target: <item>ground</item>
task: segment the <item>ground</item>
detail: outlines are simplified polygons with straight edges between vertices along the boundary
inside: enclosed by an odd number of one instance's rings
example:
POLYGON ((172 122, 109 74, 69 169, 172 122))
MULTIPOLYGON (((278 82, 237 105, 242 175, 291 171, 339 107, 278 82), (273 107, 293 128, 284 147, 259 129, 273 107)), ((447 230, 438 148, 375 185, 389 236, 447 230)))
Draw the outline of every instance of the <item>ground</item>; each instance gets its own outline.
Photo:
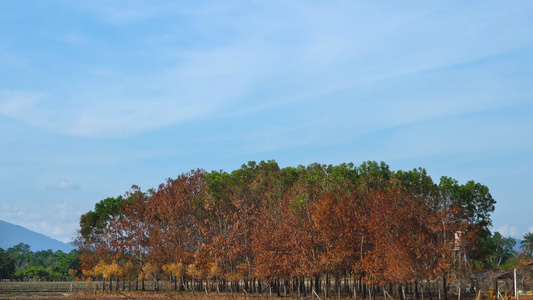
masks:
MULTIPOLYGON (((46 299, 55 300, 78 299, 86 299, 90 300, 103 299, 109 300, 114 299, 170 299, 193 300, 253 300, 250 298, 263 299, 269 299, 268 293, 260 297, 256 295, 244 297, 242 294, 231 296, 231 294, 222 296, 212 293, 208 295, 201 293, 194 294, 190 293, 164 292, 139 292, 120 291, 116 292, 101 292, 100 287, 93 284, 69 282, 0 282, 0 299, 46 299)), ((520 296, 520 300, 533 300, 533 296, 529 295, 527 296, 520 296)), ((469 297, 461 297, 465 300, 475 300, 475 296, 469 294, 469 297)), ((297 297, 288 296, 287 299, 296 299, 297 297)), ((312 300, 310 295, 303 300, 312 300)), ((456 299, 453 295, 450 300, 456 299)), ((481 298, 487 300, 487 296, 481 298)), ((380 296, 378 300, 383 300, 380 296)), ((430 300, 426 296, 425 300, 430 300)), ((348 300, 347 297, 342 299, 348 300)), ((333 298, 329 300, 337 300, 333 298)), ((273 297, 274 300, 278 297, 273 297)))

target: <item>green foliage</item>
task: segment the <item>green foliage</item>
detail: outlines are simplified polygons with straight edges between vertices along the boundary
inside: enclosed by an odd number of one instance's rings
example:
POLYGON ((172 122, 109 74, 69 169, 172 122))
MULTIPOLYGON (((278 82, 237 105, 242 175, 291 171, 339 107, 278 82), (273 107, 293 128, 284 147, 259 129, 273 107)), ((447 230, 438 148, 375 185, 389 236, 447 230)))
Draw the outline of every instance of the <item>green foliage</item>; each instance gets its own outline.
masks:
POLYGON ((525 234, 522 241, 521 242, 520 247, 526 254, 531 255, 533 254, 533 233, 530 232, 525 234))
MULTIPOLYGON (((376 261, 389 260, 387 278, 408 278, 406 263, 414 257, 424 258, 412 265, 420 272, 427 272, 432 268, 441 272, 450 265, 446 262, 454 242, 454 235, 458 230, 464 233, 464 250, 468 259, 489 268, 496 268, 507 263, 512 256, 513 240, 488 231, 495 202, 486 186, 472 181, 462 184, 450 177, 442 177, 438 183, 433 181, 424 168, 393 172, 385 162, 367 161, 358 166, 353 164, 327 165, 316 163, 304 166, 282 168, 273 160, 257 162, 251 161, 232 172, 196 170, 179 175, 177 179, 169 179, 150 195, 144 194, 137 188, 126 197, 108 198, 96 204, 94 211, 90 211, 81 217, 78 243, 84 271, 91 271, 99 260, 125 259, 141 270, 146 262, 196 264, 203 268, 212 260, 229 274, 234 274, 238 266, 253 266, 260 253, 252 247, 272 252, 263 256, 263 265, 276 266, 282 262, 275 255, 284 255, 291 262, 283 265, 288 274, 317 274, 323 271, 347 271, 340 268, 355 268, 379 273, 382 266, 373 263, 373 254, 376 261), (136 196, 143 201, 132 201, 136 196), (391 248, 397 251, 379 251, 391 248), (382 237, 387 234, 391 240, 382 237)), ((69 268, 58 264, 46 270, 51 274, 63 272, 69 268)), ((46 264, 47 252, 28 263, 46 264)), ((268 272, 280 271, 273 268, 268 272)))
POLYGON ((394 173, 390 171, 390 167, 386 163, 382 162, 378 164, 376 161, 368 161, 362 163, 358 169, 358 173, 360 177, 364 178, 367 184, 371 187, 381 188, 385 188, 386 184, 390 178, 390 176, 394 173))
POLYGON ((401 182, 402 186, 407 190, 411 192, 416 197, 422 199, 426 201, 431 201, 435 207, 439 207, 439 188, 438 186, 427 173, 425 169, 420 168, 409 171, 397 171, 396 175, 401 182))
POLYGON ((490 217, 491 213, 494 211, 496 202, 492 197, 487 186, 469 180, 465 185, 460 185, 457 180, 444 176, 442 176, 439 186, 441 206, 453 206, 461 209, 463 216, 463 218, 473 225, 483 230, 488 230, 492 224, 490 217))
POLYGON ((4 249, 0 248, 0 279, 5 279, 10 278, 12 277, 14 272, 15 272, 15 265, 16 263, 13 256, 8 252, 3 250, 4 249))
POLYGON ((504 268, 516 254, 513 249, 517 242, 511 237, 503 237, 499 232, 495 232, 492 236, 489 231, 489 233, 484 235, 481 239, 477 253, 479 258, 483 264, 484 267, 488 269, 497 269, 504 268))
POLYGON ((81 264, 77 257, 77 253, 74 249, 70 253, 65 253, 59 250, 55 252, 51 250, 46 250, 34 252, 30 251, 30 246, 22 243, 10 248, 6 251, 0 250, 0 265, 4 262, 4 258, 7 260, 6 267, 0 267, 0 270, 5 271, 5 274, 2 273, 2 278, 19 278, 52 279, 69 278, 69 269, 75 269, 79 268, 81 264), (12 263, 14 269, 9 269, 12 263))
POLYGON ((93 235, 102 234, 111 221, 120 217, 121 213, 121 209, 123 205, 124 201, 123 196, 119 196, 115 198, 111 197, 105 199, 101 201, 95 205, 95 210, 82 215, 80 219, 80 233, 84 238, 88 238, 93 235))
POLYGON ((490 218, 490 214, 494 211, 496 202, 492 197, 489 191, 489 188, 479 183, 473 181, 469 181, 465 184, 460 186, 457 202, 458 205, 465 209, 465 214, 469 221, 484 229, 489 227, 493 224, 490 218))
POLYGON ((48 279, 50 278, 50 274, 44 267, 40 266, 31 266, 24 271, 24 276, 25 278, 44 279, 48 279))

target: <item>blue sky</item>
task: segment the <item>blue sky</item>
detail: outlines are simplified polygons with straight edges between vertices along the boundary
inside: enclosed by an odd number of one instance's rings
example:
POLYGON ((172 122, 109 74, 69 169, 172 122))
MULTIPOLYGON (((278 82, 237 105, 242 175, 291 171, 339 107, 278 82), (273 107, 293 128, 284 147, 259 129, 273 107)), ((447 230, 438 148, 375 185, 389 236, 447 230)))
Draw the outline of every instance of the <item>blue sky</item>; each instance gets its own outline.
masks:
POLYGON ((519 238, 533 229, 531 186, 533 171, 533 1, 416 1, 400 4, 388 1, 66 1, 37 1, 7 0, 0 4, 0 218, 67 242, 75 235, 80 215, 94 208, 95 203, 109 196, 123 195, 134 183, 146 190, 193 168, 233 171, 249 161, 274 159, 283 167, 317 162, 325 164, 360 163, 367 160, 385 161, 394 171, 424 167, 435 181, 446 175, 463 182, 474 180, 488 186, 498 203, 493 216, 493 231, 519 238))

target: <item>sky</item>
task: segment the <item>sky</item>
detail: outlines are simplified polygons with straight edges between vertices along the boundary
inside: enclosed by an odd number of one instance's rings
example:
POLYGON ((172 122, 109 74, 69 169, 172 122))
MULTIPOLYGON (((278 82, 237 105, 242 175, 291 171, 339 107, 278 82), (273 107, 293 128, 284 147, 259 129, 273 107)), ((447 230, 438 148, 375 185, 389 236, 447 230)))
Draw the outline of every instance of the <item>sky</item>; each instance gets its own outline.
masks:
POLYGON ((385 161, 392 170, 410 170, 422 166, 436 182, 444 175, 465 183, 471 179, 487 186, 496 202, 492 230, 518 239, 533 229, 531 185, 533 176, 533 4, 529 1, 264 1, 141 1, 8 0, 0 1, 0 219, 67 242, 75 238, 81 216, 102 199, 123 195, 135 184, 146 190, 192 169, 233 171, 249 161, 276 160, 281 167, 318 163, 336 165, 344 162, 385 161))

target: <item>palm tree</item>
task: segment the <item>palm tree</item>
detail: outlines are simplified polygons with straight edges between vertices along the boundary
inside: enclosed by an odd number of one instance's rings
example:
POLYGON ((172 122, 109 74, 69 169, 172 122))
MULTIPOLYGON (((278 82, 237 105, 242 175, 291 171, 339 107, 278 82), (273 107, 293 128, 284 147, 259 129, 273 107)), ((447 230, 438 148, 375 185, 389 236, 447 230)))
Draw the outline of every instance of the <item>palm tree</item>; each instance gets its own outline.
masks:
POLYGON ((523 239, 520 244, 520 248, 525 252, 531 255, 532 253, 533 255, 533 233, 529 232, 524 235, 523 239))

